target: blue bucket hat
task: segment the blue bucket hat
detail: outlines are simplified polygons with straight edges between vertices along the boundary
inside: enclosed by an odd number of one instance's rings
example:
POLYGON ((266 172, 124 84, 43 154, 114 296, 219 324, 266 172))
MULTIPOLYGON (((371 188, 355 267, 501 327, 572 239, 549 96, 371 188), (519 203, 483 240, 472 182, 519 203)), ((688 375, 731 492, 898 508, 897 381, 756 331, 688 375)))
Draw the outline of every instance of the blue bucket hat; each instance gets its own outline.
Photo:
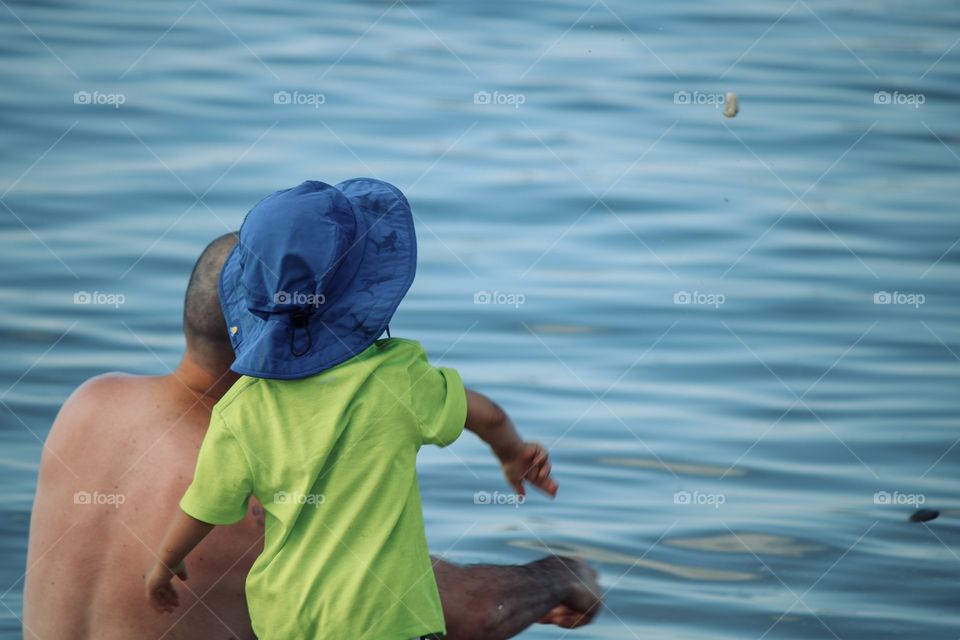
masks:
POLYGON ((238 242, 224 263, 219 282, 220 301, 236 357, 231 369, 238 373, 262 378, 293 379, 314 375, 357 355, 381 336, 413 280, 416 268, 416 242, 411 209, 404 195, 393 185, 376 179, 356 178, 332 186, 315 180, 267 196, 249 211, 241 227, 238 242))

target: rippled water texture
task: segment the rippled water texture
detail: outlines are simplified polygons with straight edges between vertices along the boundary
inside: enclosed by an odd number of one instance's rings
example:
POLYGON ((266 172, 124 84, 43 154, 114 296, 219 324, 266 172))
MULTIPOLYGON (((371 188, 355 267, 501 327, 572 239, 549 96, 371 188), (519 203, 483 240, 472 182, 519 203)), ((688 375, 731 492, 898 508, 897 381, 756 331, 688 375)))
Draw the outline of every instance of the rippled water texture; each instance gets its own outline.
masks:
MULTIPOLYGON (((549 550, 581 554, 599 567, 609 608, 595 624, 569 638, 798 639, 956 638, 960 532, 958 409, 958 314, 960 5, 944 2, 500 2, 28 2, 7 0, 0 9, 2 151, 0 155, 2 341, 0 630, 17 638, 28 523, 42 441, 61 402, 82 380, 106 370, 161 373, 178 361, 180 300, 192 262, 210 238, 238 226, 246 210, 266 193, 312 177, 331 182, 362 174, 390 179, 406 191, 416 212, 420 247, 419 276, 392 326, 394 334, 420 339, 438 359, 507 407, 524 433, 551 445, 561 490, 555 503, 534 495, 523 506, 474 504, 475 493, 505 491, 491 455, 469 434, 449 451, 425 451, 420 462, 430 547, 457 562, 526 562, 549 550), (943 514, 929 523, 907 522, 920 501, 943 514), (725 92, 738 94, 741 113, 731 120, 721 116, 725 92), (97 293, 93 304, 74 304, 77 292, 97 293)), ((538 627, 523 638, 565 638, 557 628, 538 627)))

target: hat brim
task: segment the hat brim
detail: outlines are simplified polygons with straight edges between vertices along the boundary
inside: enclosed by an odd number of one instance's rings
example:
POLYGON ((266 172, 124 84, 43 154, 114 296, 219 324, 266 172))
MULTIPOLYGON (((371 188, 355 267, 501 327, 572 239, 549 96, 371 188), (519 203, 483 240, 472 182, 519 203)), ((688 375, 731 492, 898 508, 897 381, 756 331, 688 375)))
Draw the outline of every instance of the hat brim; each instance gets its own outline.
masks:
POLYGON ((412 212, 406 199, 397 188, 383 181, 369 178, 356 178, 334 185, 349 201, 366 230, 356 243, 362 250, 362 257, 356 274, 336 299, 324 301, 322 312, 310 316, 305 329, 295 329, 286 317, 261 317, 248 310, 241 285, 240 242, 233 248, 223 266, 218 285, 221 306, 236 357, 231 369, 239 374, 272 379, 297 379, 317 374, 359 354, 381 336, 413 281, 416 270, 417 252, 412 212), (291 348, 295 340, 303 342, 303 335, 294 336, 294 331, 308 333, 308 348, 302 351, 291 348))

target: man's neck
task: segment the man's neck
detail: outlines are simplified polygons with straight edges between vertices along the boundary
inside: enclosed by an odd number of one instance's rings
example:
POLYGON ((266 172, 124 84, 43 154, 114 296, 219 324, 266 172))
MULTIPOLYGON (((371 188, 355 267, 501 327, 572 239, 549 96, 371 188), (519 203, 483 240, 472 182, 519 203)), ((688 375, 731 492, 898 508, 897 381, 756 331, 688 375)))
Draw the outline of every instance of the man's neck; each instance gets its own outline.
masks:
POLYGON ((187 389, 200 401, 212 407, 238 379, 239 375, 228 369, 224 371, 215 372, 200 364, 193 354, 188 350, 178 366, 171 374, 173 378, 187 389))

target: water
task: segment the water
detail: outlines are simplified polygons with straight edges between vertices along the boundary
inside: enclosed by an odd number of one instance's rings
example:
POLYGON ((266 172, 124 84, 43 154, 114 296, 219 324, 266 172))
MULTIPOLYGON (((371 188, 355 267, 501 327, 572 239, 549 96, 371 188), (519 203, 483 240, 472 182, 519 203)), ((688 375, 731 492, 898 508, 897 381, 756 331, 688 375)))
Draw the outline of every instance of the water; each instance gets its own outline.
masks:
MULTIPOLYGON (((960 7, 943 2, 575 2, 220 3, 8 3, 0 13, 2 154, 2 416, 1 625, 4 637, 17 636, 28 522, 43 437, 63 399, 85 378, 109 370, 159 374, 178 361, 180 298, 193 260, 211 237, 238 226, 245 211, 267 192, 313 177, 332 182, 362 174, 390 179, 407 192, 416 212, 421 253, 418 279, 391 328, 415 339, 509 409, 524 433, 551 445, 561 490, 555 503, 536 496, 520 507, 474 505, 475 492, 505 491, 487 450, 468 434, 453 449, 422 454, 421 473, 430 546, 456 562, 526 562, 548 549, 581 553, 596 563, 607 591, 607 612, 572 638, 957 638, 960 505, 957 494, 958 271, 960 132, 957 127, 960 7), (124 295, 123 305, 75 305, 78 291, 124 295), (739 93, 741 114, 727 121, 713 102, 726 90, 739 93), (926 525, 906 522, 919 499, 944 513, 926 525), (873 304, 876 292, 899 293, 893 304, 873 304), (502 304, 473 304, 484 290, 502 304), (74 104, 75 91, 101 104, 74 104), (477 92, 489 92, 491 104, 474 104, 477 92)), ((566 638, 557 628, 538 627, 523 638, 566 638)))

